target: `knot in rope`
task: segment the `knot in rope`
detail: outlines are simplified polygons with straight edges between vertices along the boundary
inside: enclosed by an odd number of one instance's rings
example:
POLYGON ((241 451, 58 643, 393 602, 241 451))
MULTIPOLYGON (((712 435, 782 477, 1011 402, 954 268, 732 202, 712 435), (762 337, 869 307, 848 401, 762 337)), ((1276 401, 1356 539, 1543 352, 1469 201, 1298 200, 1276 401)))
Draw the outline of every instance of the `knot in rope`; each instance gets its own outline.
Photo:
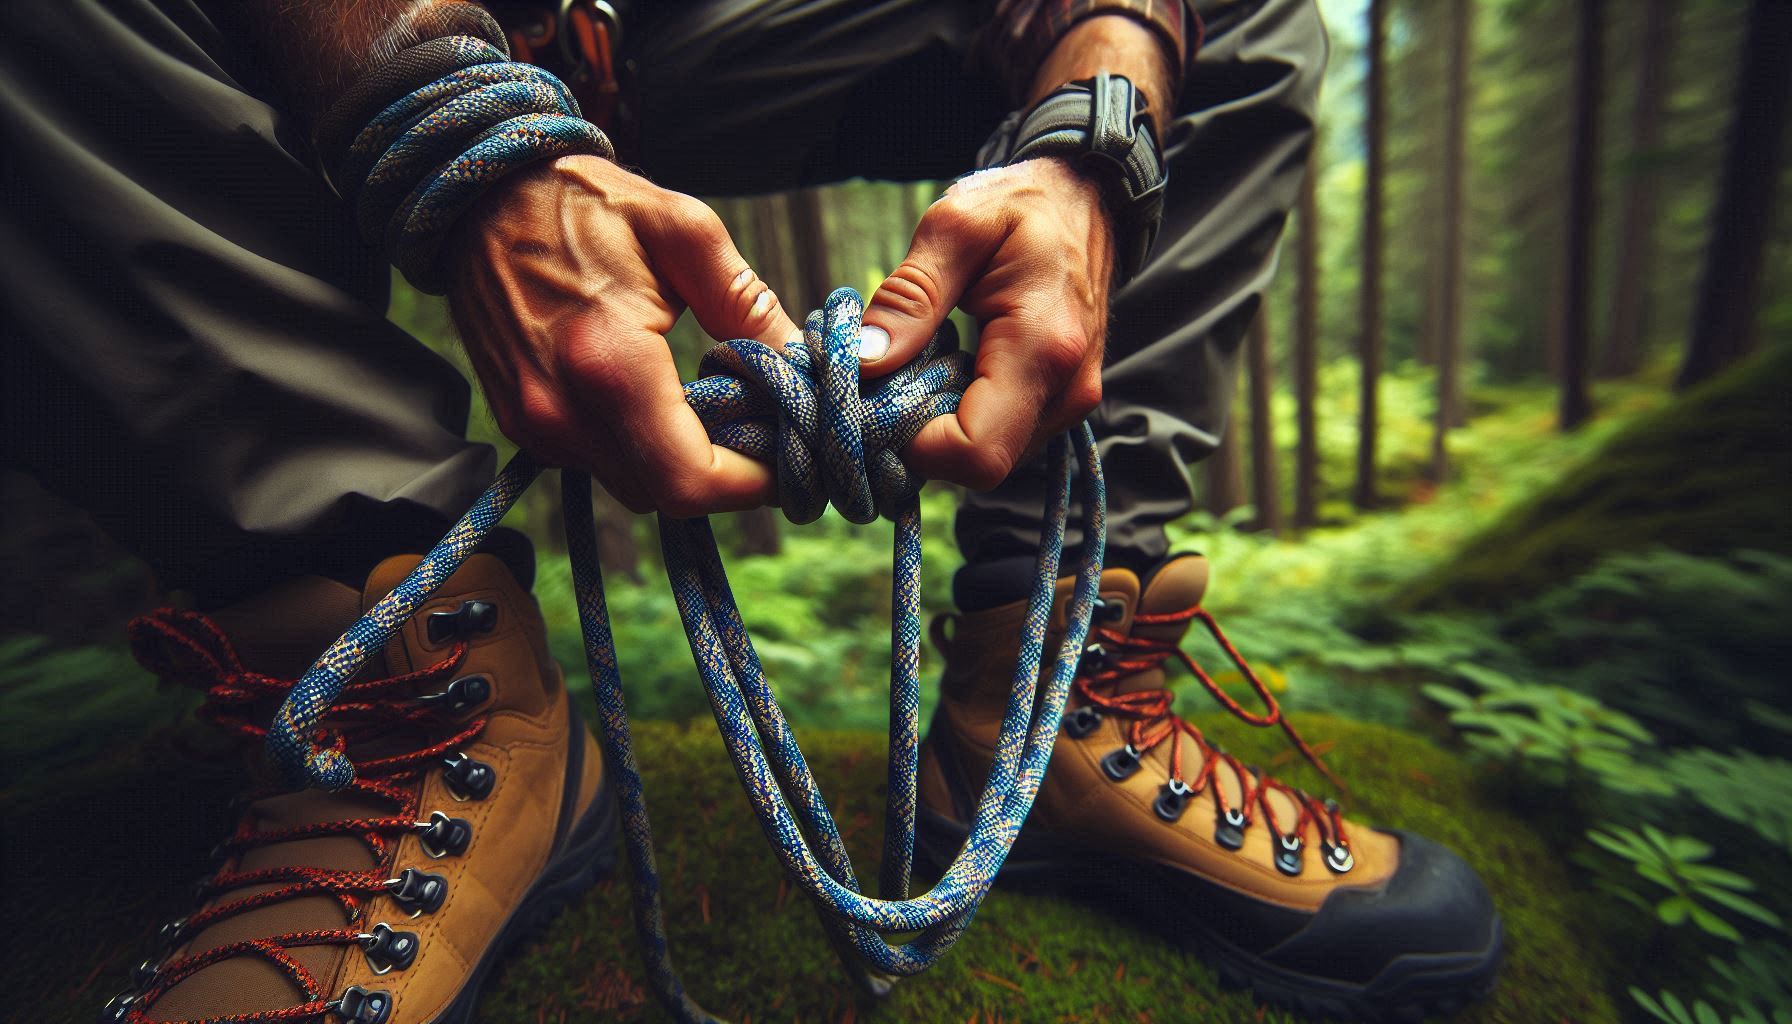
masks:
POLYGON ((933 417, 954 413, 971 378, 970 355, 957 350, 956 333, 949 321, 914 359, 885 377, 863 382, 858 371, 863 305, 857 292, 845 287, 830 294, 823 309, 807 316, 801 338, 780 351, 755 340, 734 340, 717 345, 701 361, 700 379, 685 387, 686 397, 717 444, 775 465, 781 509, 793 523, 814 522, 830 502, 849 522, 868 523, 879 515, 893 519, 924 482, 903 463, 898 454, 933 417))

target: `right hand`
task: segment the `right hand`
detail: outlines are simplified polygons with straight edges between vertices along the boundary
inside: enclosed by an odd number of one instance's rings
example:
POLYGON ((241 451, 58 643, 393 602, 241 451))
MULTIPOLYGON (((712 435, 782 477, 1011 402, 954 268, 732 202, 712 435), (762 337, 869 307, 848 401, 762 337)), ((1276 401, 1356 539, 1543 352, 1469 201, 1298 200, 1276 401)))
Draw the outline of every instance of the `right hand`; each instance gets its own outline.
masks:
POLYGON ((449 307, 501 430, 520 446, 549 463, 587 470, 629 509, 681 518, 756 507, 775 501, 775 480, 767 465, 713 444, 686 400, 665 335, 687 306, 707 333, 718 340, 749 337, 780 349, 799 330, 734 246, 720 219, 700 199, 666 190, 599 157, 573 155, 524 169, 500 181, 456 230, 449 307))

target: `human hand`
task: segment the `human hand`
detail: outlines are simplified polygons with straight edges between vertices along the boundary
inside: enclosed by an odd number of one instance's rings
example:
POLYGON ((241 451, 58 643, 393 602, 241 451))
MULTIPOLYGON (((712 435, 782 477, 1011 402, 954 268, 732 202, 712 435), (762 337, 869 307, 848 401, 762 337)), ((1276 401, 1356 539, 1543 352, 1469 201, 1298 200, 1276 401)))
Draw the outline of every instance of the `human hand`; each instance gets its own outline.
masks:
POLYGON ((869 378, 890 372, 913 358, 956 305, 980 324, 974 377, 956 413, 930 421, 904 451, 904 461, 918 473, 984 490, 998 485, 1028 452, 1085 417, 1101 400, 1101 367, 1113 257, 1112 228, 1097 185, 1063 160, 1045 157, 984 171, 959 180, 923 216, 905 260, 875 292, 863 318, 867 326, 860 372, 869 378))
POLYGON ((501 430, 519 445, 547 462, 587 470, 629 509, 681 518, 754 507, 774 501, 775 481, 767 465, 713 444, 688 404, 665 335, 688 305, 705 331, 717 339, 754 338, 778 349, 798 331, 776 298, 742 258, 717 215, 698 199, 666 190, 601 158, 573 155, 525 169, 499 183, 456 230, 450 308, 501 430))

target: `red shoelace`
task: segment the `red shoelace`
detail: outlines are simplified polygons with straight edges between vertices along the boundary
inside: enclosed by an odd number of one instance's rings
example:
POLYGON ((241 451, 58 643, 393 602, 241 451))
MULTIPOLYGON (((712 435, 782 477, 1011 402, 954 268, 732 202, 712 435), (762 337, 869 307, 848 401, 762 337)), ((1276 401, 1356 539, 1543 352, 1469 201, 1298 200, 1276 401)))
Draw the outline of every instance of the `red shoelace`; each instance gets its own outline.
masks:
MULTIPOLYGON (((224 865, 199 887, 201 901, 238 888, 273 885, 270 889, 204 909, 163 929, 164 950, 172 950, 221 920, 268 905, 305 896, 326 895, 337 899, 350 921, 357 921, 368 899, 393 891, 394 880, 383 870, 349 871, 289 865, 245 872, 234 869, 245 851, 272 844, 324 836, 352 836, 362 841, 378 865, 385 865, 395 838, 418 830, 421 792, 418 781, 429 766, 481 734, 487 719, 455 720, 419 697, 423 686, 449 678, 466 660, 467 644, 458 642, 444 659, 416 672, 349 684, 320 729, 320 740, 346 753, 359 741, 388 740, 401 729, 428 738, 453 730, 447 738, 383 757, 354 760, 357 780, 343 793, 372 798, 394 808, 390 816, 348 818, 268 831, 255 830, 252 812, 244 814, 234 834, 216 850, 224 865)), ((208 617, 197 613, 163 609, 134 620, 128 628, 134 654, 145 667, 167 681, 204 687, 206 699, 197 713, 209 723, 257 745, 268 733, 262 722, 295 682, 252 671, 244 665, 232 643, 208 617)), ((177 984, 210 965, 237 956, 256 956, 274 965, 304 993, 306 1002, 287 1008, 205 1019, 205 1024, 257 1024, 318 1018, 335 1009, 317 978, 287 951, 305 946, 364 944, 374 937, 360 930, 345 927, 278 934, 236 942, 161 963, 139 975, 138 993, 123 1021, 146 1021, 145 1011, 177 984)), ((269 789, 248 794, 249 803, 283 791, 269 789)))
POLYGON ((1176 612, 1134 615, 1133 629, 1201 622, 1263 704, 1264 712, 1255 713, 1238 703, 1178 643, 1145 638, 1107 626, 1096 626, 1072 689, 1080 704, 1130 721, 1126 731, 1128 747, 1139 757, 1180 734, 1191 738, 1203 762, 1192 781, 1183 772, 1183 743, 1171 743, 1170 780, 1187 788, 1187 796, 1197 795, 1210 785, 1220 814, 1233 810, 1215 773, 1222 762, 1231 768, 1241 790, 1240 811, 1247 829, 1257 808, 1277 836, 1299 838, 1310 824, 1318 824, 1324 842, 1347 852, 1350 847, 1340 811, 1334 802, 1320 799, 1242 764, 1233 756, 1211 745, 1196 726, 1172 712, 1174 693, 1168 687, 1116 692, 1118 682, 1162 666, 1175 656, 1227 711, 1254 727, 1279 726, 1295 749, 1336 787, 1346 788, 1288 721, 1276 699, 1224 633, 1211 614, 1198 605, 1176 612), (1280 791, 1299 811, 1291 829, 1283 829, 1268 795, 1280 791))

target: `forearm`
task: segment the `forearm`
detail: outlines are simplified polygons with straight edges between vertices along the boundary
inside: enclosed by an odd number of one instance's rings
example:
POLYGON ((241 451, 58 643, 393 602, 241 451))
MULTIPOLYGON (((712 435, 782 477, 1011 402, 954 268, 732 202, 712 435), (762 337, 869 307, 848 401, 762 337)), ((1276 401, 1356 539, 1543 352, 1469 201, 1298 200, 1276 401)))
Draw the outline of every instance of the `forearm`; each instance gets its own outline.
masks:
POLYGON ((1067 82, 1088 78, 1100 72, 1125 76, 1145 96, 1155 124, 1162 125, 1163 115, 1176 93, 1179 76, 1173 74, 1170 60, 1159 37, 1139 21, 1124 15, 1110 14, 1091 17, 1076 24, 1056 42, 1034 75, 1025 101, 1029 107, 1067 82))
POLYGON ((271 70, 275 83, 291 112, 313 127, 340 97, 371 68, 400 49, 425 39, 454 32, 482 12, 459 0, 248 0, 243 9, 243 25, 271 70))

